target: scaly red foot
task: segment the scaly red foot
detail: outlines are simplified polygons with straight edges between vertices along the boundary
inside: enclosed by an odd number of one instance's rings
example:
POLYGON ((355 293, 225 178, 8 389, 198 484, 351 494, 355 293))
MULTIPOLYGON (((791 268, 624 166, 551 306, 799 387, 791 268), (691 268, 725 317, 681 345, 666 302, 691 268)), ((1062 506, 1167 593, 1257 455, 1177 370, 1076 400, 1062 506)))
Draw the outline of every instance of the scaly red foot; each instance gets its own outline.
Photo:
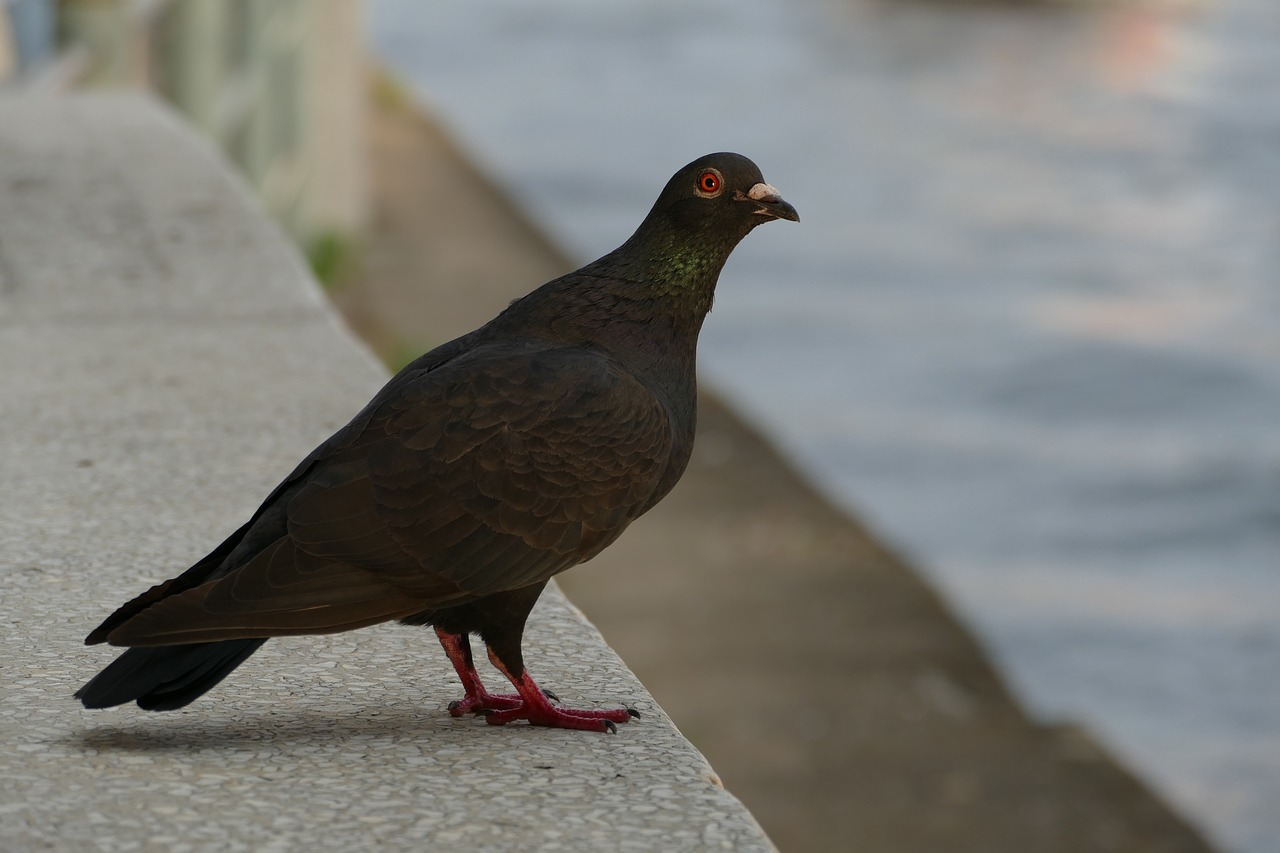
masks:
POLYGON ((521 702, 515 707, 486 714, 486 722, 491 725, 502 725, 519 720, 527 720, 531 725, 549 727, 616 733, 616 724, 625 723, 640 716, 637 711, 629 707, 617 709, 574 709, 558 707, 551 704, 544 693, 525 672, 519 679, 512 679, 520 693, 521 702))
POLYGON ((460 717, 470 713, 489 713, 519 708, 524 701, 516 694, 491 694, 484 692, 477 695, 470 694, 461 699, 450 702, 448 706, 448 710, 451 716, 460 717))
POLYGON ((449 704, 448 709, 451 716, 460 717, 468 713, 483 714, 490 725, 502 725, 519 720, 527 720, 531 725, 616 733, 616 723, 625 723, 641 715, 632 708, 596 710, 560 708, 551 702, 559 700, 555 695, 538 687, 525 671, 517 678, 490 647, 490 660, 516 687, 518 694, 489 694, 475 669, 468 638, 465 634, 452 634, 437 627, 436 632, 464 687, 464 697, 449 704))
MULTIPOLYGON (((456 718, 469 713, 478 714, 490 714, 494 712, 514 710, 522 707, 523 699, 517 694, 489 694, 482 685, 474 692, 470 692, 462 699, 450 702, 448 706, 449 713, 456 718)), ((558 697, 549 691, 543 690, 543 694, 551 700, 558 701, 558 697)))

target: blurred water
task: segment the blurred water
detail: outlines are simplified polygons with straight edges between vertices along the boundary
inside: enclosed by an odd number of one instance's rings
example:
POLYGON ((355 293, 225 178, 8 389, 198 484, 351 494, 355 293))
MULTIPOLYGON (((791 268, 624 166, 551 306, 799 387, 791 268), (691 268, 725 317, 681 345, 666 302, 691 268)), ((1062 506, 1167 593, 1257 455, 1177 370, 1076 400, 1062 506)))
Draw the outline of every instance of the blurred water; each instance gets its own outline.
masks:
POLYGON ((919 559, 976 627, 1026 700, 1045 718, 1080 717, 1231 850, 1280 850, 1280 443, 1280 4, 1272 0, 1115 4, 1109 9, 874 0, 651 0, 623 5, 577 0, 490 0, 483 5, 374 0, 372 19, 375 48, 437 105, 479 157, 583 260, 626 238, 669 174, 698 154, 727 148, 751 155, 804 219, 760 229, 732 257, 702 341, 702 368, 833 494, 919 559))

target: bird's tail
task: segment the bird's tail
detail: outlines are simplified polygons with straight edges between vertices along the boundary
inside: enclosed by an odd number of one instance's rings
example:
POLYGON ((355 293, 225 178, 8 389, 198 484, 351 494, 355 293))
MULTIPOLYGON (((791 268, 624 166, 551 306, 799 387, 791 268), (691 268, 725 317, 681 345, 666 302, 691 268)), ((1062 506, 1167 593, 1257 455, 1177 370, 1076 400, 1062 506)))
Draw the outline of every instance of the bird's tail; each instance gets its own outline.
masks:
POLYGON ((179 645, 130 648, 74 694, 88 708, 106 708, 134 701, 143 709, 157 711, 172 710, 185 706, 212 688, 263 645, 265 637, 179 645))

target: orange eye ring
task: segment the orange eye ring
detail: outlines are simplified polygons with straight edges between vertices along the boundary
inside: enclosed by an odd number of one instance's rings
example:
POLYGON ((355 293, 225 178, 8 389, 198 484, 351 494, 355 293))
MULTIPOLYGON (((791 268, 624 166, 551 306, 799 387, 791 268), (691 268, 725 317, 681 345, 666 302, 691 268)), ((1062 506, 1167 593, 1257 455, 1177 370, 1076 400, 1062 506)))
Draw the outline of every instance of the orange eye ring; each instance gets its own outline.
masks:
POLYGON ((714 170, 708 170, 701 173, 698 178, 697 187, 700 193, 709 196, 713 196, 719 193, 722 187, 722 179, 719 173, 714 170))

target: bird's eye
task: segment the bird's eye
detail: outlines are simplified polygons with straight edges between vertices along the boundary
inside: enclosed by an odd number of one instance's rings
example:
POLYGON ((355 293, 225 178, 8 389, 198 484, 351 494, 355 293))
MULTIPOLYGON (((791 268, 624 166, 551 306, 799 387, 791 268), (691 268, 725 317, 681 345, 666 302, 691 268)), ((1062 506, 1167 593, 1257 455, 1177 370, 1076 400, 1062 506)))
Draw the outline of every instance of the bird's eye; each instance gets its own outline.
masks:
POLYGON ((715 195, 720 191, 722 184, 722 180, 719 173, 712 170, 702 172, 698 179, 698 188, 700 192, 706 195, 715 195))

